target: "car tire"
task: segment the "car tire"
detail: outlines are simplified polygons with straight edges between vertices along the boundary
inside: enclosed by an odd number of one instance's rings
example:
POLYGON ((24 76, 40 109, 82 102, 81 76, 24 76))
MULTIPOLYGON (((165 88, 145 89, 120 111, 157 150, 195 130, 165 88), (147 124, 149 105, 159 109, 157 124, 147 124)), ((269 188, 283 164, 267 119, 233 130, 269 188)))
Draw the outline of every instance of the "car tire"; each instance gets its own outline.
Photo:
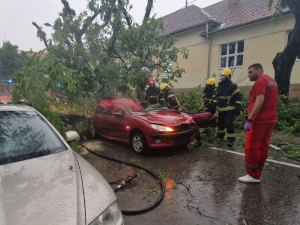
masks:
POLYGON ((143 154, 147 153, 147 144, 145 139, 142 133, 140 132, 134 132, 131 137, 131 141, 132 147, 135 153, 139 154, 143 154))

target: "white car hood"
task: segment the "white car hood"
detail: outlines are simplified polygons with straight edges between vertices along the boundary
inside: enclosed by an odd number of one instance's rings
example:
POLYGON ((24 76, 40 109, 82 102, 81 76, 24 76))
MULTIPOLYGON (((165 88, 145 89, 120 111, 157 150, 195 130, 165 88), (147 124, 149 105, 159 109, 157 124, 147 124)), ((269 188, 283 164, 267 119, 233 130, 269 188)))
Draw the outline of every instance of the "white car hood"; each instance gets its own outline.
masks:
POLYGON ((105 209, 117 200, 116 196, 111 187, 100 173, 88 162, 81 156, 74 152, 80 166, 82 176, 82 180, 84 188, 86 212, 87 224, 91 223, 94 219, 100 215, 105 209))
POLYGON ((15 224, 22 225, 41 225, 56 224, 73 225, 78 224, 77 218, 78 204, 77 180, 74 165, 74 157, 71 150, 67 150, 62 152, 46 156, 0 166, 0 225, 11 225, 15 224))

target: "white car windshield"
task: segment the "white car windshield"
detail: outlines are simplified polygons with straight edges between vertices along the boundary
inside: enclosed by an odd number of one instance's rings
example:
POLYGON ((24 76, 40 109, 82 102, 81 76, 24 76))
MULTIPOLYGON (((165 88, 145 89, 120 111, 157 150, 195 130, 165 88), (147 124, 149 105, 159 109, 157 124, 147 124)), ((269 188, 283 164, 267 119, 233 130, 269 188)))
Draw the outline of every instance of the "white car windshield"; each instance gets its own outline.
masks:
POLYGON ((2 111, 0 114, 0 165, 6 164, 10 163, 29 159, 43 156, 66 150, 65 146, 60 139, 47 123, 45 122, 43 118, 33 111, 2 111))

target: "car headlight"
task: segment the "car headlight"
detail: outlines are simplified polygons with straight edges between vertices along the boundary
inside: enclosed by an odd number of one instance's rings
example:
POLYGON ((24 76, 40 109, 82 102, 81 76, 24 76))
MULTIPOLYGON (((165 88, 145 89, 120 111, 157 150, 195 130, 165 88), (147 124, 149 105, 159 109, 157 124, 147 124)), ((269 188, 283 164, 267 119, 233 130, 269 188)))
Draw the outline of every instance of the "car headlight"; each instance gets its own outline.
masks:
POLYGON ((118 206, 117 202, 115 202, 110 206, 100 215, 91 223, 88 225, 122 225, 124 221, 123 220, 123 219, 121 211, 118 206))
POLYGON ((155 124, 150 124, 150 126, 154 129, 158 131, 165 132, 170 132, 175 131, 171 128, 166 126, 163 126, 155 124))

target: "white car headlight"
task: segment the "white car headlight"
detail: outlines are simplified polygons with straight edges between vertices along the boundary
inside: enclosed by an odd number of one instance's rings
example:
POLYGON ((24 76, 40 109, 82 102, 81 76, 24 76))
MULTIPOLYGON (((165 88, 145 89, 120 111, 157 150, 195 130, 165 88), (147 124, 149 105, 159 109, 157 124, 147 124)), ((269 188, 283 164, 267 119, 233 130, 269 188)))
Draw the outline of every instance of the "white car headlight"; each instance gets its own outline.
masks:
POLYGON ((150 126, 154 129, 158 131, 165 132, 170 132, 175 131, 171 128, 166 126, 163 126, 155 124, 150 124, 150 126))
POLYGON ((91 223, 88 225, 123 225, 124 222, 123 219, 121 211, 118 206, 117 202, 115 202, 110 206, 100 215, 91 223))

